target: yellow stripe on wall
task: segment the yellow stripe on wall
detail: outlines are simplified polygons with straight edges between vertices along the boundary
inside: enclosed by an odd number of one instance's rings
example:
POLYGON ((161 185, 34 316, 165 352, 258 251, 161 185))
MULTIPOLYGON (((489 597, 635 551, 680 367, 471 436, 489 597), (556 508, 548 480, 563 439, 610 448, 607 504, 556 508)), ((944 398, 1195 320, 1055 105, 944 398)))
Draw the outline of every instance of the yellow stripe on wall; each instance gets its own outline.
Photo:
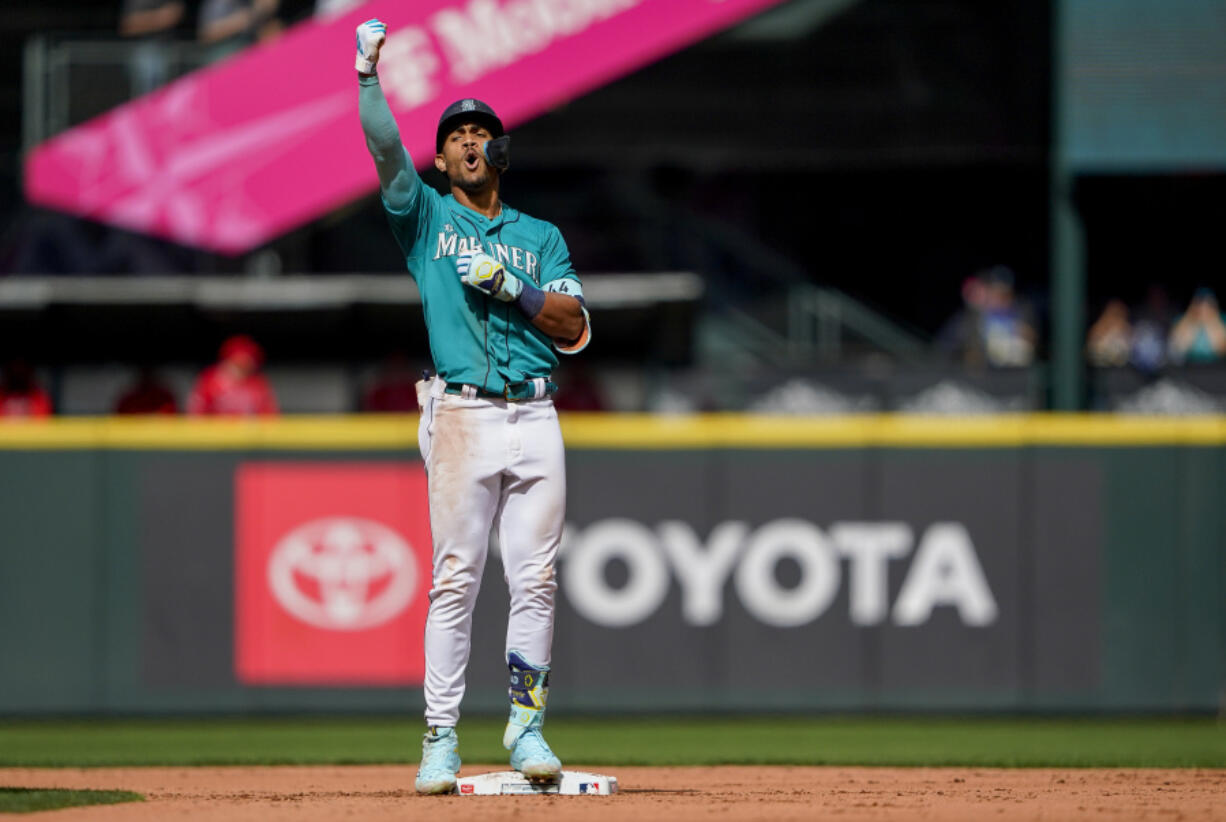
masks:
POLYGON ((1039 445, 1134 446, 1157 445, 1226 445, 1226 415, 1186 418, 1135 417, 1092 414, 1025 414, 959 418, 885 414, 822 418, 732 414, 681 416, 571 414, 564 417, 563 428, 568 447, 630 449, 940 447, 970 448, 1039 445))
MULTIPOLYGON (((747 449, 816 449, 876 447, 913 448, 1003 448, 1025 446, 1141 446, 1226 444, 1226 415, 1185 418, 1141 417, 1087 414, 1035 414, 953 418, 885 414, 823 418, 730 414, 669 415, 562 413, 562 429, 568 447, 576 449, 646 450, 747 449)), ((417 415, 290 416, 267 420, 227 419, 106 417, 0 421, 0 449, 16 450, 71 449, 152 450, 393 450, 417 448, 417 415)))
POLYGON ((375 450, 417 448, 417 415, 357 415, 351 416, 290 416, 271 419, 146 417, 57 418, 27 421, 0 421, 0 448, 12 450, 25 449, 202 450, 375 450))

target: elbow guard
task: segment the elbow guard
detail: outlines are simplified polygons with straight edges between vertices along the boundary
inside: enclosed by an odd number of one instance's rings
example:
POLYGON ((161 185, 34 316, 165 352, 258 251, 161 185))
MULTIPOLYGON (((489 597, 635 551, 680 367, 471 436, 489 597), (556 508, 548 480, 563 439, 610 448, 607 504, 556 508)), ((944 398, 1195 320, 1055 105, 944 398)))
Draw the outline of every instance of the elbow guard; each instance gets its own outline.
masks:
POLYGON ((586 308, 582 306, 581 310, 583 315, 583 327, 579 336, 573 340, 566 340, 554 339, 554 348, 560 353, 571 355, 579 353, 585 349, 591 340, 590 317, 586 308))

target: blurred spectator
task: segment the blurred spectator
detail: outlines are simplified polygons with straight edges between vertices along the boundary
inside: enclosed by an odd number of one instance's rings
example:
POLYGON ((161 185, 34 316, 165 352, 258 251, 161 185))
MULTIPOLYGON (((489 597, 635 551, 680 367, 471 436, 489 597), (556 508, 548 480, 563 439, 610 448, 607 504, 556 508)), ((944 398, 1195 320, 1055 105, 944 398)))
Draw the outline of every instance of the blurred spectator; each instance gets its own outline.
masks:
POLYGON ((402 352, 395 352, 386 358, 376 375, 375 379, 363 398, 362 409, 367 412, 384 413, 409 412, 418 410, 416 391, 416 383, 420 376, 412 367, 407 356, 402 352))
POLYGON ((1128 315, 1128 308, 1121 299, 1110 299, 1099 317, 1089 329, 1086 346, 1089 362, 1096 367, 1118 367, 1126 365, 1129 361, 1132 349, 1133 331, 1128 315))
POLYGON ((220 60, 257 42, 266 41, 275 37, 280 33, 282 25, 277 15, 279 0, 202 0, 199 16, 199 40, 211 46, 209 56, 210 61, 220 60))
POLYGON ((966 366, 982 366, 986 361, 986 354, 983 348, 980 332, 985 296, 985 285, 978 276, 971 276, 963 281, 961 292, 963 306, 946 322, 937 335, 937 346, 943 353, 961 360, 966 366))
POLYGON ((994 366, 1004 367, 1029 365, 1033 361, 1036 336, 1033 320, 1029 308, 1016 298, 1014 291, 1014 274, 1007 266, 995 266, 987 271, 984 277, 985 290, 981 332, 988 363, 994 366))
POLYGON ((16 359, 5 363, 0 374, 0 417, 47 417, 53 412, 49 395, 38 385, 32 368, 23 360, 16 359))
POLYGON ((26 210, 15 222, 11 243, 5 249, 5 269, 13 273, 28 274, 69 274, 92 273, 96 262, 96 248, 79 221, 65 215, 37 210, 26 210))
POLYGON ((204 370, 197 380, 188 401, 188 412, 193 415, 218 415, 241 416, 278 415, 278 407, 271 387, 259 370, 263 360, 262 348, 249 337, 238 335, 227 339, 220 348, 219 362, 204 370))
POLYGON ((0 249, 0 271, 24 274, 61 275, 158 274, 189 269, 193 257, 189 251, 152 238, 87 222, 78 218, 34 208, 25 208, 14 222, 0 249))
POLYGON ((316 0, 315 7, 315 16, 333 16, 341 14, 361 4, 365 0, 316 0))
POLYGON ((1210 288, 1199 288, 1194 294, 1187 310, 1172 328, 1169 338, 1169 350, 1172 361, 1179 363, 1205 363, 1217 361, 1226 357, 1226 323, 1220 311, 1215 293, 1210 288))
POLYGON ((185 4, 179 0, 123 0, 118 33, 126 37, 144 37, 173 31, 183 19, 185 12, 185 4))
POLYGON ((1139 370, 1151 373, 1160 370, 1167 362, 1167 340, 1172 319, 1169 301, 1165 290, 1160 286, 1154 285, 1148 289, 1144 303, 1136 310, 1132 330, 1130 363, 1139 370))
POLYGON ((136 382, 122 394, 116 404, 115 413, 120 415, 177 414, 178 410, 177 401, 172 391, 162 382, 154 369, 150 366, 141 366, 138 372, 136 382))
POLYGON ((183 0, 123 0, 119 24, 119 34, 128 38, 140 38, 140 42, 133 47, 129 62, 133 95, 137 96, 148 93, 166 83, 170 78, 166 42, 185 17, 186 8, 183 0))
POLYGON ((1031 310, 1014 295, 1014 274, 1007 266, 995 266, 965 280, 962 289, 963 306, 938 333, 937 344, 942 351, 960 359, 968 366, 989 365, 999 367, 1026 366, 1033 360, 1036 335, 1031 310))

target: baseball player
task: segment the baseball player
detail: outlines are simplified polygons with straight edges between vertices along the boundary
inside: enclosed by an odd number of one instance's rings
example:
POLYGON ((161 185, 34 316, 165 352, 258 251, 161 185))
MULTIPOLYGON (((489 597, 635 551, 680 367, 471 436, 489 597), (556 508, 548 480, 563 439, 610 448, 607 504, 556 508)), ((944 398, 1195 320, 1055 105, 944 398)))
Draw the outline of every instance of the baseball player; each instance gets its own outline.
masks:
POLYGON ((555 560, 563 525, 565 501, 564 452, 552 396, 551 370, 558 364, 556 352, 572 354, 584 349, 591 335, 581 286, 558 228, 511 208, 500 200, 500 180, 508 165, 508 138, 493 108, 474 98, 457 101, 444 110, 437 127, 435 167, 447 177, 451 194, 442 196, 419 179, 380 87, 375 68, 387 28, 372 19, 356 28, 360 120, 378 173, 385 211, 421 295, 436 376, 421 385, 419 444, 427 469, 433 550, 433 578, 425 635, 425 738, 415 789, 422 793, 452 793, 460 764, 456 731, 471 642, 472 613, 486 558, 490 528, 496 525, 510 599, 505 651, 510 677, 510 716, 503 739, 512 766, 533 781, 558 780, 562 765, 542 736, 554 625, 555 560))

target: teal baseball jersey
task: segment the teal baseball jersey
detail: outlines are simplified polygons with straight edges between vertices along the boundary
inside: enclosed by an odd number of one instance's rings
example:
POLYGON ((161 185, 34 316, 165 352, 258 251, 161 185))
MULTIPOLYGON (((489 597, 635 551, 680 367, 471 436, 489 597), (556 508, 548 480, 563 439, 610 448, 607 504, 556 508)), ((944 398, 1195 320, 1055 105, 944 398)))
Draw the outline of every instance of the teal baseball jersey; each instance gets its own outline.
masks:
POLYGON ((503 203, 499 215, 491 219, 458 203, 452 195, 443 196, 415 176, 407 207, 397 211, 384 200, 395 237, 406 257, 407 266, 421 293, 433 361, 440 377, 448 383, 470 384, 500 394, 506 385, 549 375, 558 362, 552 341, 512 304, 496 300, 462 283, 456 269, 456 258, 463 253, 483 251, 502 263, 509 274, 547 291, 559 292, 582 299, 582 288, 561 233, 554 225, 527 215, 503 203))

